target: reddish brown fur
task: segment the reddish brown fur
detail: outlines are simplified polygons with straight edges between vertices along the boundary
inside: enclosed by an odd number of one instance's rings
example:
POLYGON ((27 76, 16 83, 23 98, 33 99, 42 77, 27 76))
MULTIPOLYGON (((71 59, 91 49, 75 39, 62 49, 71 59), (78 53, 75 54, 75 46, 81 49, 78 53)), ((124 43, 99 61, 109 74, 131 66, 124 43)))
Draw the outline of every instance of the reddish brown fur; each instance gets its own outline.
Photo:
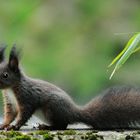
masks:
POLYGON ((3 93, 4 105, 4 125, 0 127, 4 127, 2 128, 6 127, 13 121, 16 116, 16 112, 13 111, 11 103, 8 103, 6 93, 7 92, 3 93))

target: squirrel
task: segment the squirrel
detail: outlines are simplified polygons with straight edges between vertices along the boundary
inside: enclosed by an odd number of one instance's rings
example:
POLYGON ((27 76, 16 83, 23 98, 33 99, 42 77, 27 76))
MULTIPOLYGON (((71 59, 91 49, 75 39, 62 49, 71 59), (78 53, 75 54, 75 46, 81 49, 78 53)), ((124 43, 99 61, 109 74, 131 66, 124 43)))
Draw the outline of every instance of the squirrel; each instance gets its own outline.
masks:
POLYGON ((11 50, 8 61, 5 60, 5 56, 4 54, 5 50, 4 46, 0 48, 0 88, 2 91, 4 103, 4 122, 0 125, 0 129, 12 130, 19 130, 29 119, 33 115, 37 116, 42 120, 44 124, 40 125, 38 129, 59 130, 65 130, 69 124, 80 122, 84 123, 90 126, 94 129, 102 130, 125 129, 140 129, 140 88, 130 87, 112 87, 104 91, 104 93, 94 98, 88 103, 84 106, 80 106, 76 105, 69 95, 64 91, 58 87, 48 82, 41 80, 28 77, 21 69, 19 65, 19 52, 14 44, 11 50), (10 124, 16 119, 15 125, 10 124))

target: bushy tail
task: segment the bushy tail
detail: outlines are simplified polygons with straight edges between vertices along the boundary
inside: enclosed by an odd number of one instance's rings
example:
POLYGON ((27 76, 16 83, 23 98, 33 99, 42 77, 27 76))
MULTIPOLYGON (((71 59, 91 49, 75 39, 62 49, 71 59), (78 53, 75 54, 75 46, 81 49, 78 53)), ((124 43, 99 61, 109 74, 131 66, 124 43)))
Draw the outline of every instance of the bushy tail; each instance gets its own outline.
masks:
POLYGON ((75 114, 74 112, 74 118, 73 116, 74 120, 73 119, 72 123, 83 123, 90 126, 93 126, 94 120, 94 119, 88 111, 84 109, 79 108, 76 112, 75 114))

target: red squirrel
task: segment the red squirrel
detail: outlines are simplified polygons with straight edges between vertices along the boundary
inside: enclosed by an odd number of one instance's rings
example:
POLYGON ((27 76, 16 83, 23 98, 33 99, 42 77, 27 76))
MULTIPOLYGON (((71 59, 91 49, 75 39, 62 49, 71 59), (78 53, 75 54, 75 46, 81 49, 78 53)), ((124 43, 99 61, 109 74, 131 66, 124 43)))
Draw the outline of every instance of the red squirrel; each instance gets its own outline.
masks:
POLYGON ((41 80, 28 77, 21 69, 19 65, 19 54, 17 49, 14 45, 10 52, 9 59, 7 62, 5 59, 5 47, 0 47, 0 88, 2 91, 4 103, 4 122, 0 125, 0 129, 15 130, 19 130, 29 119, 33 115, 39 117, 45 124, 39 126, 40 129, 59 130, 63 130, 67 128, 68 124, 72 124, 74 123, 81 122, 93 127, 93 129, 103 130, 122 129, 140 129, 140 89, 133 87, 112 87, 108 89, 102 94, 92 99, 89 103, 82 107, 75 104, 74 102, 67 93, 58 87, 48 82, 41 80), (16 119, 15 126, 10 124, 16 119))

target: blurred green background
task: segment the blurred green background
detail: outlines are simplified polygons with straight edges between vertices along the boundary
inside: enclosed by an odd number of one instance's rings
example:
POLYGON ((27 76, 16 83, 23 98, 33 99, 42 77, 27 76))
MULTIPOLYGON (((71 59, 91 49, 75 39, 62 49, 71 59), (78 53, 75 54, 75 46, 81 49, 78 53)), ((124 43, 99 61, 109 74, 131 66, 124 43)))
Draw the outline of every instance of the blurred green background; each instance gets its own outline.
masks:
POLYGON ((23 54, 21 60, 21 64, 26 74, 32 77, 46 80, 60 87, 70 94, 74 99, 74 100, 80 104, 84 104, 106 88, 115 85, 129 84, 134 85, 139 85, 140 83, 139 73, 140 63, 140 52, 130 58, 126 64, 116 73, 112 80, 109 79, 112 69, 107 70, 107 66, 112 60, 123 48, 133 33, 140 31, 140 0, 60 0, 26 0, 22 1, 16 0, 12 1, 8 0, 6 1, 2 0, 0 6, 0 42, 8 44, 7 56, 13 43, 17 43, 18 47, 22 47, 23 54), (116 34, 118 33, 127 33, 125 34, 116 34))

